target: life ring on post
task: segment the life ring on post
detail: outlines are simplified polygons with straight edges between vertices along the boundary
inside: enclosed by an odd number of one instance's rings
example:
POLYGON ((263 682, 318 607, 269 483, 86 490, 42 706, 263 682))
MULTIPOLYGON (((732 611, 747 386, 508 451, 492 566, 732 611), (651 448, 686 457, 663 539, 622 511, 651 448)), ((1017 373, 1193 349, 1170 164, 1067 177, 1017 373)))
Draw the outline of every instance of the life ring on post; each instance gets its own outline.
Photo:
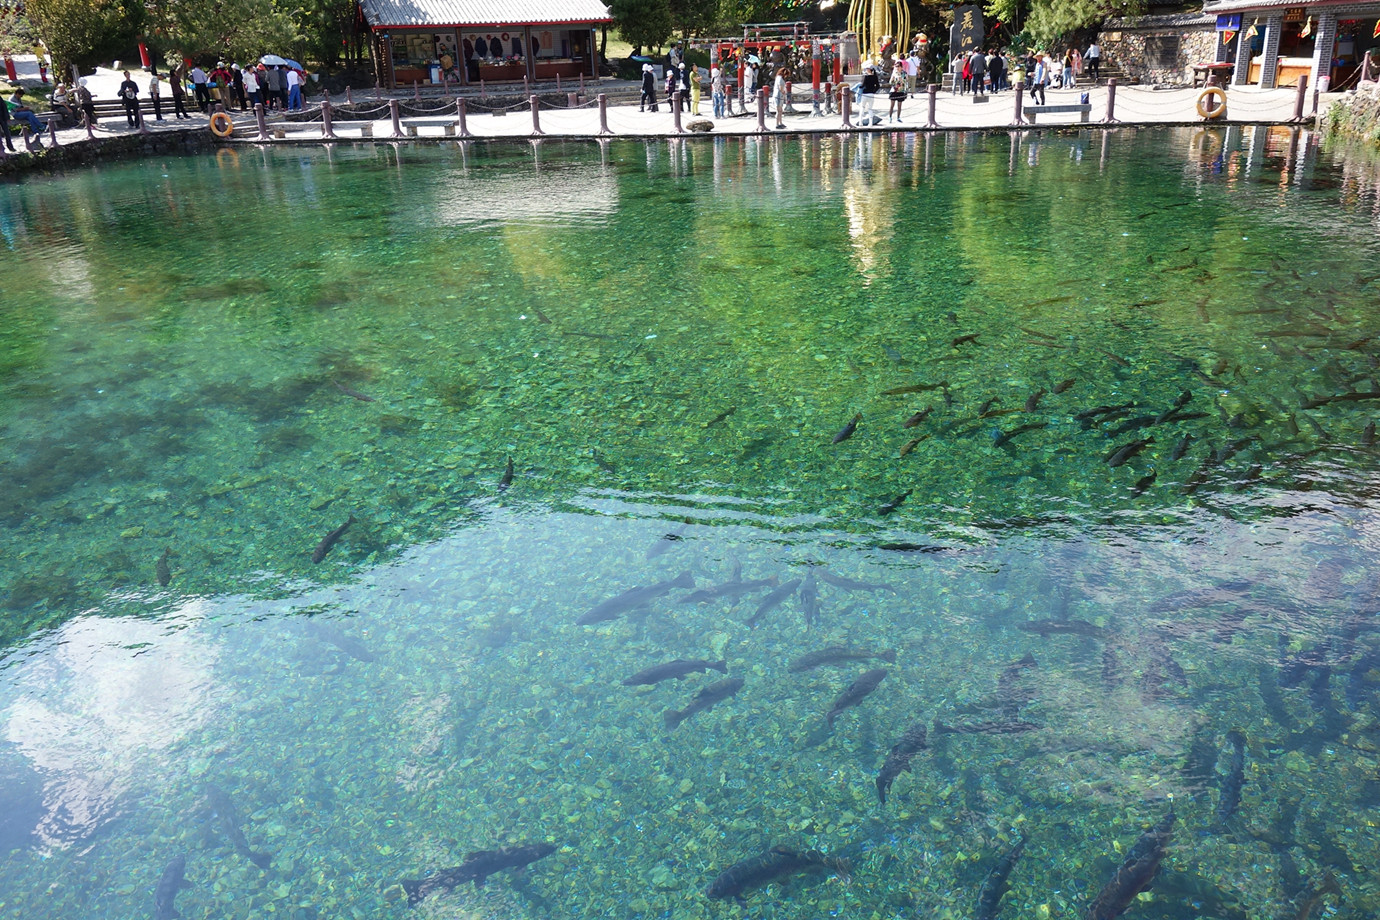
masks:
POLYGON ((1225 116, 1227 107, 1225 91, 1218 87, 1212 86, 1204 90, 1199 96, 1197 102, 1197 112, 1203 118, 1209 120, 1215 120, 1225 116), (1216 97, 1216 103, 1210 106, 1208 101, 1216 97))
POLYGON ((233 132, 234 125, 231 118, 226 112, 216 112, 211 115, 209 125, 211 131, 217 138, 228 138, 233 132))

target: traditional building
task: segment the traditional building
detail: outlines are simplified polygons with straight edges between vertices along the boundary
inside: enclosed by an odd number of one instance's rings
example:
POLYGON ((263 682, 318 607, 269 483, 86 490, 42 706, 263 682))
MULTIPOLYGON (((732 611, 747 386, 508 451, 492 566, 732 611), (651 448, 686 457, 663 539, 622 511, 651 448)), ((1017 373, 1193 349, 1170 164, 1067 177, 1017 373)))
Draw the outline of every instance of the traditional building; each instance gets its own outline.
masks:
POLYGON ((1099 40, 1107 65, 1126 74, 1133 82, 1149 84, 1183 84, 1195 79, 1195 65, 1216 60, 1218 35, 1214 30, 1215 17, 1196 11, 1189 13, 1178 12, 1166 14, 1111 18, 1104 22, 1099 40))
MULTIPOLYGON (((1267 88, 1294 84, 1299 76, 1307 76, 1309 86, 1324 92, 1352 88, 1362 75, 1363 63, 1370 52, 1380 59, 1380 2, 1358 3, 1351 0, 1318 0, 1301 4, 1298 0, 1206 0, 1203 12, 1216 15, 1219 40, 1217 61, 1234 63, 1230 81, 1236 85, 1256 85, 1267 88)), ((1371 63, 1369 79, 1374 79, 1375 64, 1371 63)))
POLYGON ((370 45, 379 81, 390 88, 418 83, 441 83, 445 62, 452 66, 445 81, 463 84, 598 76, 595 29, 612 22, 607 7, 599 0, 360 0, 360 8, 371 38, 370 45))

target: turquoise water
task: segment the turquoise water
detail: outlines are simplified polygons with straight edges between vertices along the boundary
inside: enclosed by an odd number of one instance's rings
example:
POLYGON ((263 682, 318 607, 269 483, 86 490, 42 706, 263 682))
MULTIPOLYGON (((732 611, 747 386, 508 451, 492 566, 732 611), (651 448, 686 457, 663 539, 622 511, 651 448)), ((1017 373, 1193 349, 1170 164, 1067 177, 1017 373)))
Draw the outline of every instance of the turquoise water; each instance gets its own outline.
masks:
POLYGON ((1296 917, 1331 877, 1317 910, 1376 914, 1377 695, 1374 429, 1380 325, 1376 165, 1362 156, 1322 152, 1305 132, 1230 129, 738 140, 246 150, 125 165, 5 187, 0 216, 9 269, 0 278, 0 639, 1 907, 27 917, 152 916, 163 867, 185 855, 184 917, 371 917, 409 912, 400 884, 501 846, 547 842, 557 849, 524 871, 429 895, 418 917, 973 917, 987 871, 1023 835, 1002 917, 1079 917, 1142 833, 1172 807, 1177 819, 1160 877, 1128 917, 1296 917), (849 860, 852 870, 795 873, 721 902, 704 894, 718 873, 775 845, 849 860), (687 573, 698 589, 766 579, 807 585, 754 619, 772 585, 699 605, 680 587, 603 623, 575 623, 601 601, 687 573), (624 677, 674 658, 721 660, 742 689, 668 731, 665 720, 723 673, 628 688, 624 677), (889 749, 917 721, 929 737, 880 805, 874 782, 889 749), (837 644, 896 656, 798 671, 792 660, 837 644), (889 674, 826 729, 825 715, 852 680, 878 666, 889 674), (1239 783, 1232 778, 1233 730, 1245 737, 1239 783), (823 573, 886 588, 848 591, 823 573))

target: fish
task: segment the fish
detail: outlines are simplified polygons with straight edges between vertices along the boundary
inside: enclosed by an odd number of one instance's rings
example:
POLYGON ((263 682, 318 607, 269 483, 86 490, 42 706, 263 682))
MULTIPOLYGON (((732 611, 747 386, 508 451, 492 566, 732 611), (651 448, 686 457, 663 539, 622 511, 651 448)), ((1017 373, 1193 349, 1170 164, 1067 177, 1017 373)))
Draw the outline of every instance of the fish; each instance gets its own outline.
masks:
POLYGON ((807 628, 812 626, 818 621, 820 612, 818 588, 813 569, 811 569, 802 581, 799 591, 800 601, 807 628))
POLYGON ((166 866, 155 889, 155 920, 175 920, 182 916, 174 907, 175 896, 182 889, 192 887, 184 878, 186 860, 184 855, 178 855, 166 866))
POLYGON ((830 572, 826 570, 820 570, 820 577, 826 582, 847 591, 867 591, 871 592, 880 591, 889 591, 894 594, 898 592, 890 585, 874 583, 867 583, 847 578, 830 572))
POLYGON ((502 492, 506 490, 511 484, 513 478, 514 468, 513 459, 508 457, 505 468, 497 486, 497 491, 502 492))
POLYGON ((1342 891, 1334 875, 1329 869, 1325 874, 1323 882, 1317 889, 1297 902, 1293 920, 1311 920, 1314 912, 1323 901, 1328 894, 1341 899, 1342 891))
POLYGON ((994 446, 1000 447, 1005 445, 1018 435, 1027 431, 1041 429, 1047 427, 1047 423, 1042 421, 1040 422, 1034 422, 1021 425, 1009 431, 1000 433, 994 440, 994 446))
POLYGON ((1263 466, 1257 463, 1252 465, 1242 476, 1237 482, 1235 486, 1235 491, 1243 491, 1256 483, 1261 477, 1263 470, 1263 466))
POLYGON ((833 438, 832 443, 837 444, 852 437, 856 430, 858 424, 863 417, 862 413, 857 413, 853 417, 833 438))
POLYGON ((1034 693, 1025 679, 1025 670, 1038 668, 1038 663, 1031 652, 1021 658, 1008 664, 999 675, 995 697, 996 707, 1005 712, 1009 718, 1015 718, 1021 708, 1034 699, 1034 693))
POLYGON ((171 553, 170 549, 166 548, 163 553, 156 561, 155 568, 156 577, 159 585, 166 588, 170 583, 172 577, 169 560, 171 553))
POLYGON ((1375 446, 1376 436, 1376 424, 1375 420, 1370 420, 1364 427, 1360 440, 1360 445, 1365 448, 1369 448, 1375 446))
POLYGON ((1167 851, 1175 818, 1172 807, 1167 815, 1145 832, 1131 848, 1122 864, 1089 906, 1085 915, 1086 920, 1112 920, 1126 911, 1139 893, 1150 886, 1167 851))
POLYGON ((681 541, 690 524, 687 519, 673 530, 662 535, 648 548, 645 554, 645 559, 650 560, 659 556, 671 548, 674 543, 681 541))
POLYGON ((1032 308, 1052 305, 1059 303, 1068 302, 1073 299, 1073 295, 1062 295, 1049 298, 1033 303, 1027 305, 1027 308, 1032 308))
POLYGON ((878 512, 879 516, 886 516, 897 510, 900 506, 912 493, 914 489, 909 489, 904 492, 899 494, 884 504, 879 507, 878 512))
POLYGON ((989 721, 948 725, 936 720, 934 730, 935 734, 982 734, 986 735, 1023 733, 1040 729, 1041 725, 1017 719, 1002 719, 989 721))
POLYGON ((885 355, 892 361, 897 364, 905 364, 906 360, 903 355, 892 346, 883 344, 882 347, 885 355))
POLYGON ((311 561, 315 564, 319 564, 337 543, 352 524, 356 522, 356 518, 350 513, 347 521, 323 537, 311 554, 311 561))
POLYGON ((539 309, 534 308, 534 311, 538 319, 541 324, 552 324, 552 321, 539 309))
POLYGON ((1176 461, 1184 456, 1193 440, 1192 434, 1185 434, 1170 452, 1170 461, 1176 461))
POLYGON ((343 385, 337 381, 332 381, 333 385, 342 393, 356 400, 364 402, 376 402, 376 399, 372 397, 343 385))
POLYGON ((603 601, 575 621, 577 625, 589 625, 615 619, 627 612, 649 604, 653 600, 666 594, 676 587, 695 588, 694 580, 689 571, 685 571, 673 579, 646 586, 632 588, 615 597, 603 601))
POLYGON ((726 661, 713 662, 699 659, 676 659, 676 660, 653 666, 642 670, 622 681, 622 686, 633 686, 652 685, 670 679, 681 680, 692 673, 704 673, 711 669, 727 675, 728 668, 726 661))
POLYGON ((319 639, 333 645, 354 659, 365 662, 373 662, 378 660, 377 656, 368 649, 362 642, 348 635, 326 622, 313 619, 308 621, 308 629, 319 639))
POLYGON ((1024 622, 1017 624, 1017 628, 1024 632, 1036 634, 1046 638, 1052 635, 1078 635, 1104 639, 1111 631, 1083 620, 1075 619, 1060 620, 1050 619, 1044 619, 1024 622))
POLYGON ((932 413, 934 406, 929 406, 908 418, 903 424, 903 428, 912 428, 918 426, 932 413))
POLYGON ((1000 903, 1007 891, 1009 875, 1022 854, 1026 843, 1026 839, 1023 834, 1018 837, 1017 842, 1002 855, 987 875, 980 890, 974 920, 995 920, 999 915, 1000 903))
POLYGON ((736 406, 723 411, 705 425, 705 428, 711 428, 723 422, 730 417, 738 410, 736 406))
POLYGON ((1148 415, 1131 418, 1124 422, 1120 425, 1107 431, 1108 436, 1115 437, 1143 427, 1151 426, 1157 423, 1157 417, 1148 415))
POLYGON ((1114 406, 1105 405, 1098 406, 1082 411, 1073 416, 1075 420, 1086 422, 1099 416, 1123 411, 1135 407, 1135 402, 1129 402, 1114 406))
POLYGON ((985 417, 989 411, 998 401, 996 397, 993 397, 984 402, 979 408, 977 417, 981 418, 985 417))
POLYGON ((718 703, 735 695, 744 684, 744 678, 728 678, 701 688, 690 704, 681 710, 666 710, 663 715, 665 727, 669 730, 674 730, 685 720, 698 713, 710 710, 718 703))
POLYGON ((547 843, 537 843, 512 846, 493 850, 482 850, 467 854, 463 865, 438 871, 422 879, 401 881, 409 906, 413 908, 434 891, 441 889, 448 891, 465 882, 473 882, 476 888, 483 886, 490 875, 508 869, 520 869, 556 852, 557 846, 547 843))
POLYGON ((1157 477, 1157 472, 1153 470, 1148 474, 1138 479, 1131 490, 1131 494, 1138 497, 1153 485, 1157 477))
POLYGON ((679 599, 678 603, 698 603, 702 604, 724 598, 734 598, 766 588, 778 586, 779 578, 774 575, 769 578, 749 581, 734 580, 721 585, 698 590, 679 599))
POLYGON ((1145 447, 1154 442, 1154 437, 1133 441, 1116 449, 1107 459, 1108 465, 1114 468, 1122 465, 1142 451, 1145 447))
POLYGON ((900 542, 889 542, 878 544, 878 549, 897 552, 915 552, 927 554, 936 554, 949 551, 951 547, 939 545, 923 544, 902 541, 900 542))
POLYGON ((241 825, 241 819, 227 793, 214 784, 208 784, 205 788, 206 795, 216 821, 229 840, 236 853, 246 858, 260 869, 266 869, 271 865, 273 857, 271 853, 251 851, 241 825))
POLYGON ((878 659, 891 663, 895 662, 897 653, 893 650, 876 651, 840 645, 834 645, 808 653, 793 660, 788 666, 788 673, 802 673, 821 666, 864 660, 878 659))
POLYGON ((783 846, 774 846, 765 853, 737 862, 718 875, 705 891, 706 896, 713 899, 733 898, 742 901, 744 892, 764 886, 781 877, 802 872, 815 871, 835 872, 846 877, 851 870, 851 864, 845 859, 828 857, 817 851, 798 852, 783 846))
POLYGON ((1228 359, 1224 357, 1217 360, 1208 374, 1212 377, 1217 377, 1226 371, 1230 363, 1228 359))
POLYGON ((1027 398, 1024 404, 1023 411, 1029 413, 1036 411, 1040 401, 1046 393, 1045 389, 1041 388, 1027 398))
POLYGON ((796 578, 782 585, 763 599, 753 616, 746 621, 748 627, 753 627, 769 612, 781 604, 789 597, 793 595, 802 582, 802 578, 796 578))
POLYGON ((1230 749, 1225 758, 1226 771, 1219 781, 1219 801, 1216 814, 1218 824, 1224 824, 1235 815, 1240 804, 1241 792, 1244 782, 1245 749, 1246 739, 1241 731, 1234 729, 1227 733, 1226 740, 1230 749))
POLYGON ((890 396, 899 395, 906 395, 915 393, 932 391, 936 389, 943 389, 949 387, 949 382, 946 380, 931 384, 925 383, 899 386, 894 388, 883 391, 881 395, 886 395, 890 396))
POLYGON ((912 451, 918 445, 931 437, 931 434, 925 434, 910 441, 905 445, 901 449, 898 456, 902 458, 912 451))
POLYGON ((1017 413, 1023 411, 1021 408, 1003 408, 999 409, 986 409, 977 416, 977 420, 984 420, 989 418, 1000 417, 1017 413))
POLYGON ((1102 348, 1096 346, 1092 346, 1094 350, 1099 352, 1109 358, 1117 364, 1124 367, 1130 367, 1130 362, 1123 358, 1102 348))
POLYGON ((836 717, 845 710, 856 706, 876 689, 889 672, 885 669, 879 668, 865 672, 852 682, 835 700, 825 718, 827 726, 832 728, 836 717))
POLYGON ((1056 336, 1026 327, 1022 326, 1017 328, 1022 332, 1040 339, 1055 340, 1056 336))
POLYGON ((890 749, 879 772, 875 782, 881 804, 885 804, 887 795, 895 779, 903 772, 911 772, 910 763, 914 755, 925 748, 927 738, 926 727, 923 722, 916 722, 905 730, 898 741, 890 749))
POLYGON ((571 336, 591 338, 606 340, 617 340, 621 337, 611 334, 590 332, 577 330, 561 332, 565 336, 571 336))
POLYGON ((961 345, 970 343, 975 344, 982 344, 977 342, 980 333, 967 334, 954 338, 951 343, 951 347, 957 347, 961 345))
POLYGON ((1051 392, 1056 395, 1062 394, 1076 384, 1076 378, 1068 378, 1054 385, 1051 392))

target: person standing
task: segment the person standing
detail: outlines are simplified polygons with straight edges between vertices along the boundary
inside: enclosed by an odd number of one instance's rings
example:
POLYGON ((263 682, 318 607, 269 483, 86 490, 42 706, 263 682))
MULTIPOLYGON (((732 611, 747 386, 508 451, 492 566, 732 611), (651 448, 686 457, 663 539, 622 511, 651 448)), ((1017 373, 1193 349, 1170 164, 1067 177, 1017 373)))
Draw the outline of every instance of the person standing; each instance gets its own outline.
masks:
POLYGON ((982 95, 986 78, 986 58, 984 52, 980 49, 975 49, 970 58, 969 67, 972 79, 972 88, 975 95, 982 95))
POLYGON ((780 115, 785 113, 787 101, 786 80, 787 68, 783 66, 777 70, 772 89, 772 100, 775 112, 780 115))
POLYGON ((744 111, 747 111, 747 100, 755 98, 756 81, 757 71, 750 58, 745 65, 741 100, 744 111))
POLYGON ((284 73, 287 91, 287 111, 300 111, 302 107, 301 76, 295 69, 287 68, 284 73))
POLYGON ((717 67, 711 69, 711 88, 713 115, 715 119, 725 118, 725 103, 726 99, 724 78, 721 68, 717 67))
POLYGON ((252 65, 248 70, 244 72, 243 81, 244 88, 247 95, 250 106, 259 106, 262 102, 259 83, 257 74, 252 65))
POLYGON ((239 64, 233 62, 230 72, 231 85, 230 89, 232 102, 238 105, 241 111, 247 111, 248 107, 244 81, 244 73, 239 64))
POLYGON ((164 120, 161 114, 161 80, 156 71, 151 72, 148 92, 155 112, 155 120, 161 122, 164 120))
POLYGON ((921 60, 917 50, 912 49, 909 54, 905 59, 906 87, 908 96, 914 93, 921 64, 921 60))
POLYGON ((1099 73, 1101 50, 1095 39, 1089 46, 1083 57, 1088 69, 1090 77, 1095 84, 1099 81, 1099 73))
POLYGON ((890 81, 888 122, 901 123, 901 112, 904 101, 908 97, 907 84, 907 74, 904 59, 897 57, 890 81))
POLYGON ((79 79, 76 91, 78 106, 86 115, 88 122, 91 126, 95 126, 98 122, 92 95, 87 85, 87 79, 83 77, 79 79))
POLYGON ((285 107, 285 83, 282 68, 274 66, 269 66, 266 72, 267 86, 267 93, 270 105, 274 109, 280 110, 285 107))
POLYGON ((860 85, 860 124, 866 126, 871 124, 875 117, 875 98, 880 89, 880 80, 873 65, 869 64, 864 67, 864 73, 860 85))
POLYGON ((1047 56, 1037 53, 1032 73, 1031 88, 1031 100, 1033 104, 1046 105, 1045 88, 1048 81, 1047 56))
POLYGON ((139 89, 136 83, 132 79, 130 73, 127 69, 123 73, 124 79, 119 86, 118 93, 125 110, 128 126, 132 128, 137 127, 139 111, 139 105, 138 101, 139 89))
POLYGON ((190 73, 197 105, 203 113, 209 112, 211 100, 208 84, 208 77, 205 71, 198 65, 194 65, 190 73))
POLYGON ((1061 84, 1062 88, 1072 89, 1075 88, 1075 79, 1072 52, 1070 48, 1065 53, 1062 64, 1062 79, 1061 84))
POLYGON ((185 94, 184 75, 180 66, 174 66, 170 72, 169 77, 169 85, 173 102, 175 119, 190 118, 185 106, 185 94))
POLYGON ((0 99, 0 139, 11 153, 16 152, 11 132, 9 110, 3 99, 0 99))
POLYGON ((640 105, 639 111, 656 111, 655 80, 652 65, 644 62, 642 69, 642 81, 640 105))
POLYGON ((687 64, 685 69, 687 78, 690 84, 691 114, 697 117, 700 113, 699 108, 701 99, 702 89, 700 76, 696 67, 692 64, 687 64))

